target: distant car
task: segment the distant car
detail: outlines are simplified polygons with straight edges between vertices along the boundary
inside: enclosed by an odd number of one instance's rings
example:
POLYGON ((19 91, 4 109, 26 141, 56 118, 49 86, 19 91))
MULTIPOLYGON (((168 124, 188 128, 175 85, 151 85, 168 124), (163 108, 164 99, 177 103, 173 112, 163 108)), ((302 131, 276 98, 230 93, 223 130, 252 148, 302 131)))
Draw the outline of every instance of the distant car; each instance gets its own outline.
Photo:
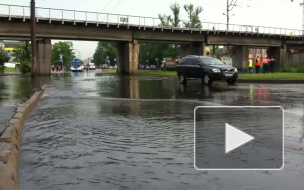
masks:
POLYGON ((156 65, 151 65, 150 68, 150 70, 156 70, 157 69, 156 65))
POLYGON ((177 65, 176 60, 172 59, 164 59, 162 62, 161 66, 161 70, 176 70, 176 68, 178 64, 177 65))
POLYGON ((109 69, 113 69, 115 67, 111 66, 110 65, 109 69))
POLYGON ((180 63, 181 64, 177 66, 177 73, 180 83, 186 84, 186 83, 188 79, 197 78, 201 79, 203 84, 207 85, 211 85, 213 81, 220 80, 225 80, 230 84, 234 84, 236 81, 238 77, 238 69, 230 65, 227 65, 215 58, 204 56, 190 56, 183 57, 180 63))
POLYGON ((95 70, 96 68, 95 64, 93 63, 89 63, 89 70, 95 70))
POLYGON ((107 64, 103 64, 102 69, 108 69, 109 68, 107 64))

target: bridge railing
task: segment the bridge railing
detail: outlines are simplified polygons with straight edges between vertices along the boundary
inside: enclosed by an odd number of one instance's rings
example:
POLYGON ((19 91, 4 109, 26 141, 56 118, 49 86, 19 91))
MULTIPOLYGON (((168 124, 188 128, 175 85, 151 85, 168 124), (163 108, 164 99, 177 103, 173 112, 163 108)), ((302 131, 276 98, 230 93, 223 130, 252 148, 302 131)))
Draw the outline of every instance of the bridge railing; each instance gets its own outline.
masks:
MULTIPOLYGON (((60 9, 56 9, 36 7, 36 16, 37 20, 42 19, 51 21, 55 20, 59 20, 63 22, 68 21, 88 23, 103 24, 114 24, 118 27, 121 25, 133 26, 137 26, 141 28, 149 27, 166 29, 181 30, 185 30, 206 31, 215 33, 222 32, 242 33, 251 34, 272 35, 276 35, 294 37, 302 37, 304 34, 303 30, 271 27, 255 26, 250 25, 230 24, 227 28, 227 24, 223 23, 201 22, 201 28, 191 28, 186 25, 187 21, 183 20, 180 23, 178 27, 166 26, 162 26, 159 18, 147 17, 136 16, 130 15, 125 15, 105 13, 72 10, 60 9)), ((4 4, 0 4, 0 16, 8 17, 9 20, 14 17, 20 17, 25 19, 30 17, 30 7, 26 6, 8 5, 4 4)))

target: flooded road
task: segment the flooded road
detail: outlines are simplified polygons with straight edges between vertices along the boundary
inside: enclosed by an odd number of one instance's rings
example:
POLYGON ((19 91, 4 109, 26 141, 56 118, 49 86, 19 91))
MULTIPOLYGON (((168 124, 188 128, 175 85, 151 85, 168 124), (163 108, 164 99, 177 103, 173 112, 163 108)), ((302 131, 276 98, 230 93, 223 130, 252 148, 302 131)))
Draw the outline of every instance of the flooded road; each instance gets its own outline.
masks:
POLYGON ((304 85, 254 84, 240 84, 229 86, 224 83, 216 83, 211 87, 200 85, 199 81, 190 81, 187 87, 179 85, 178 80, 167 77, 145 77, 106 75, 95 73, 83 74, 76 73, 69 76, 52 76, 51 84, 45 92, 39 104, 27 121, 24 128, 22 148, 20 158, 19 181, 21 190, 50 189, 78 190, 87 189, 93 190, 98 189, 275 189, 303 189, 304 181, 303 155, 304 117, 304 85), (203 105, 251 105, 264 106, 277 105, 285 107, 285 167, 283 171, 195 171, 193 164, 193 108, 203 105))
POLYGON ((36 89, 40 88, 43 84, 47 84, 51 80, 47 77, 40 77, 42 78, 37 77, 36 79, 31 80, 31 78, 29 77, 11 76, 1 76, 0 79, 0 113, 1 117, 0 122, 0 133, 4 130, 8 120, 9 120, 18 105, 25 102, 33 93, 36 89))

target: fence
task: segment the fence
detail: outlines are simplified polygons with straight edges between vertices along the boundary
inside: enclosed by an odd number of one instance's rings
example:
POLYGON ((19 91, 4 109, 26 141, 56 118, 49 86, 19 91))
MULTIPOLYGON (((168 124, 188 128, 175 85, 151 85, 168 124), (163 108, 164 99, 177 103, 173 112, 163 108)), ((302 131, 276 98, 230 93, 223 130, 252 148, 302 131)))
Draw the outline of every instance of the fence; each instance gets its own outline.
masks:
MULTIPOLYGON (((89 23, 95 23, 96 25, 103 24, 111 24, 132 26, 157 28, 161 28, 179 30, 207 31, 214 32, 221 32, 244 33, 254 34, 288 36, 291 37, 302 37, 304 33, 303 30, 269 27, 247 25, 231 24, 227 27, 227 24, 223 23, 201 22, 201 28, 195 28, 187 27, 187 21, 181 20, 179 27, 165 26, 161 26, 161 20, 158 18, 137 16, 114 14, 83 11, 60 9, 45 8, 37 7, 36 10, 36 17, 39 22, 39 19, 48 20, 50 22, 54 20, 58 20, 63 22, 66 21, 89 23)), ((8 5, 4 4, 0 4, 0 17, 6 17, 10 20, 15 17, 26 19, 26 18, 30 18, 30 7, 26 6, 8 5)))

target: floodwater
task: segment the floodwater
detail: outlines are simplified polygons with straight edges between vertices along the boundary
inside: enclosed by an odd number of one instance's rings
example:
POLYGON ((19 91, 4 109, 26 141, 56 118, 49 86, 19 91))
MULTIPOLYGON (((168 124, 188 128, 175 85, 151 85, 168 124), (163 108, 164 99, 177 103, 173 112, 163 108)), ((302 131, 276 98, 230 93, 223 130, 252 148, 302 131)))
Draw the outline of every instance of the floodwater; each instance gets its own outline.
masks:
POLYGON ((304 129, 304 85, 294 84, 244 84, 228 85, 224 83, 216 83, 211 87, 200 85, 199 81, 190 81, 187 87, 179 85, 178 80, 167 77, 147 77, 104 75, 96 73, 77 73, 67 76, 52 76, 52 82, 45 92, 39 104, 25 124, 20 159, 19 179, 21 190, 50 189, 74 190, 95 189, 185 189, 269 189, 277 190, 284 189, 303 190, 304 182, 303 145, 304 129), (193 163, 193 108, 202 105, 243 105, 270 106, 277 105, 285 107, 285 167, 283 171, 195 171, 193 163))
POLYGON ((7 123, 10 118, 18 105, 25 102, 33 93, 36 89, 40 88, 43 84, 48 84, 46 83, 50 82, 50 78, 44 77, 38 77, 35 79, 31 79, 30 77, 10 76, 1 76, 0 79, 0 116, 1 114, 0 121, 0 133, 4 130, 7 123))

